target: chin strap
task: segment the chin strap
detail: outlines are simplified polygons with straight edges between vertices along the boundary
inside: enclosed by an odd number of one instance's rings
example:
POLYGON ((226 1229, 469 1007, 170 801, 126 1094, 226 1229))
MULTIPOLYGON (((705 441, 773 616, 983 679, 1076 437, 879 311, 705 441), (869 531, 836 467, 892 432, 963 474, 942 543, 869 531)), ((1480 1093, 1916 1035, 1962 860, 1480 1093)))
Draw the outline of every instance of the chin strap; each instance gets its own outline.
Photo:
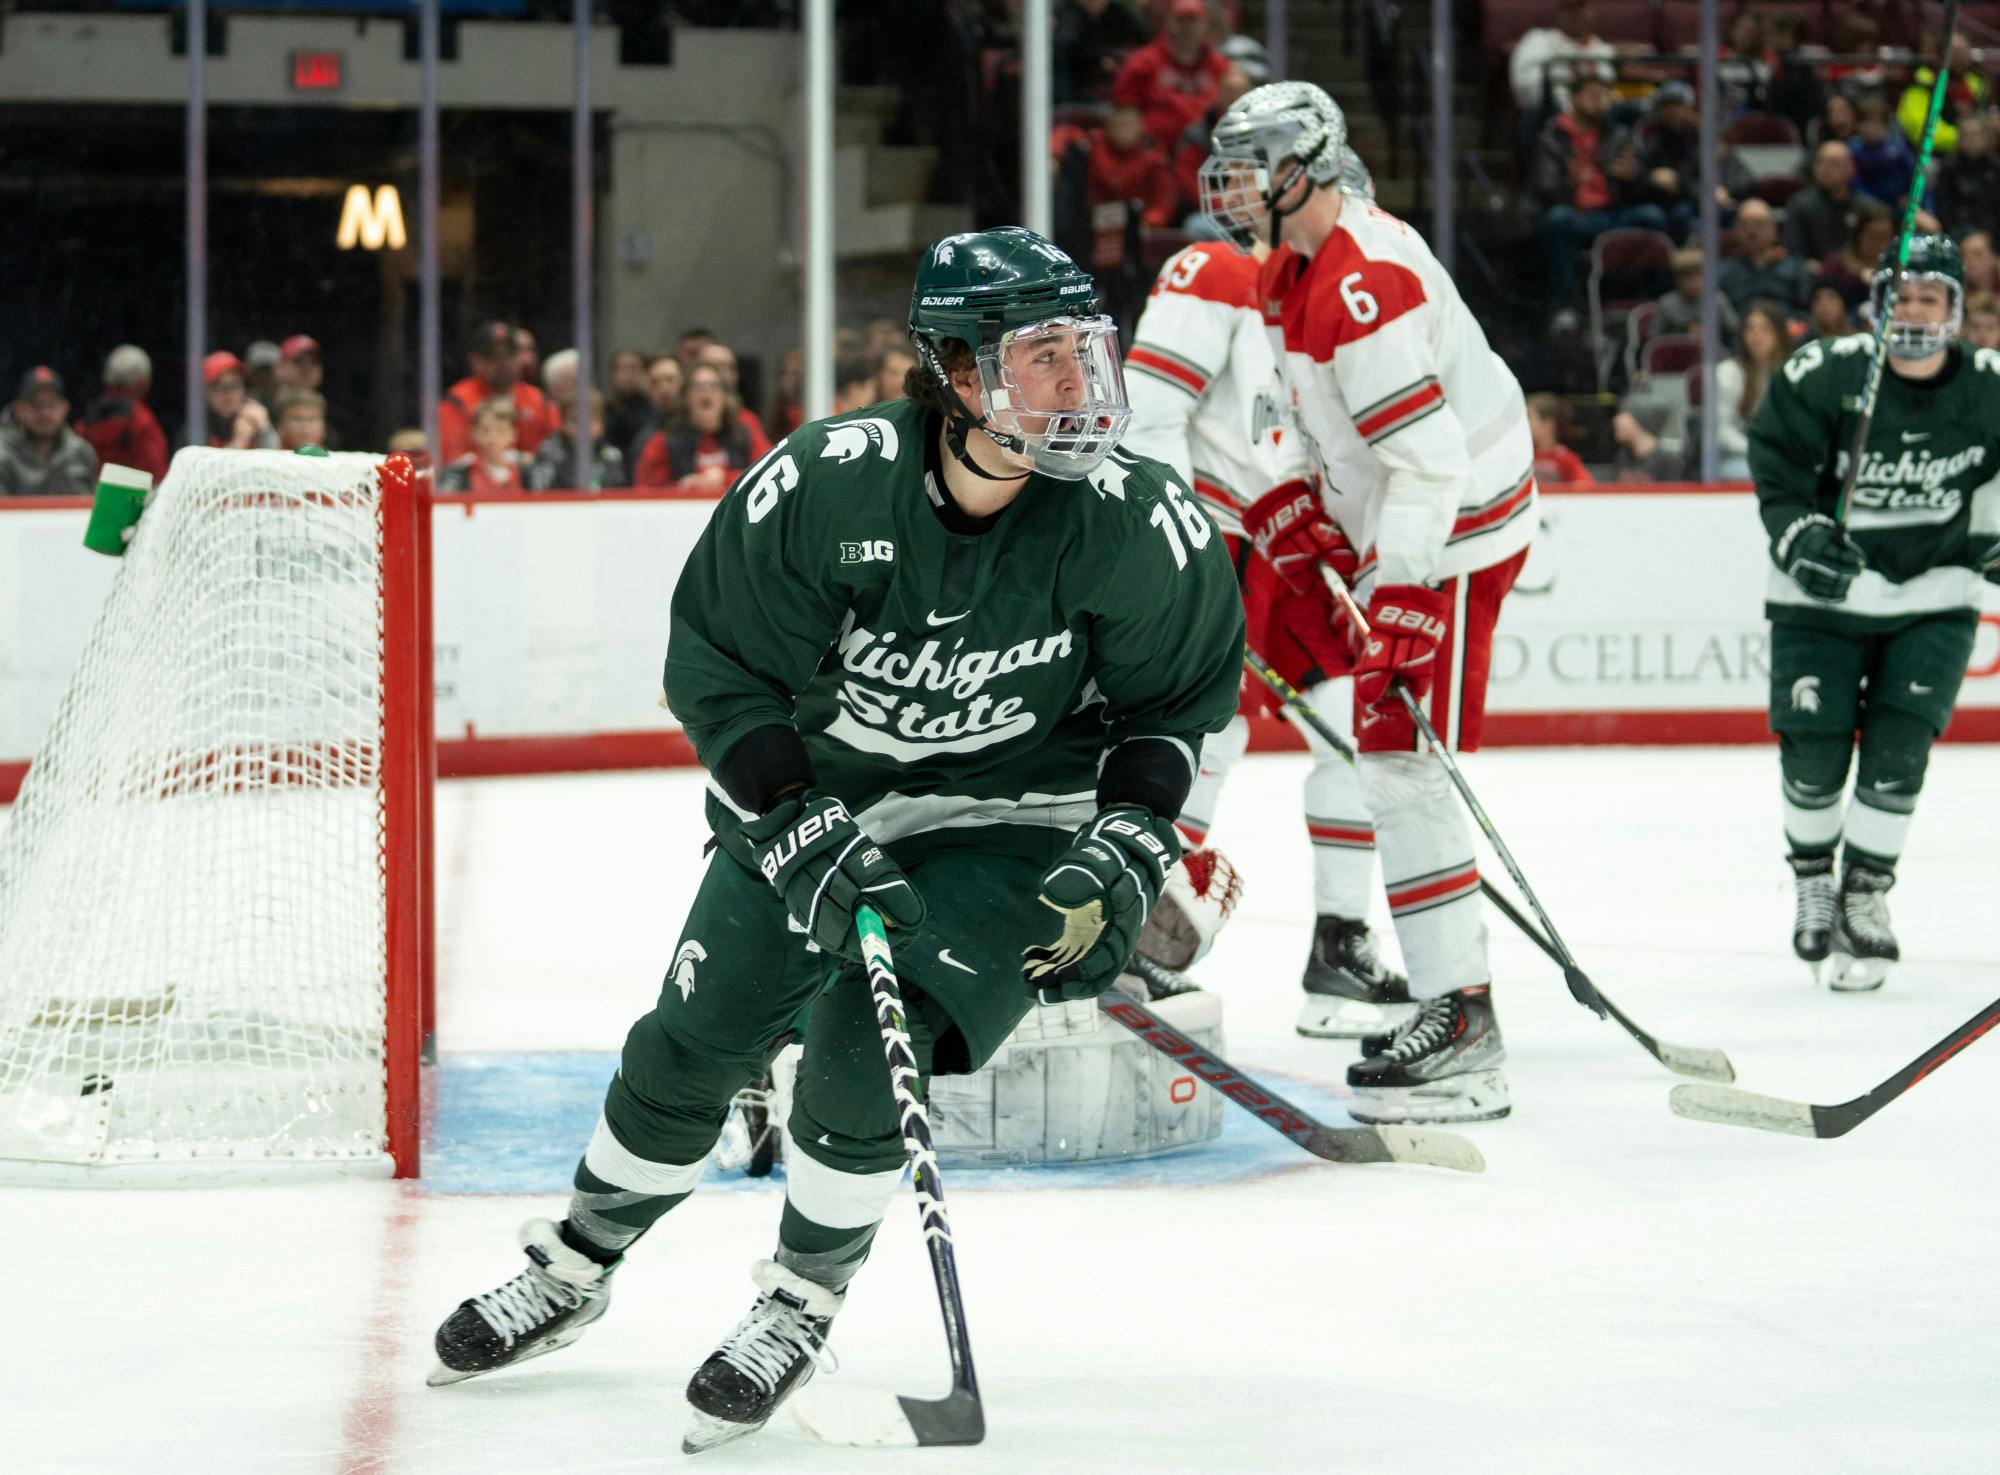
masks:
POLYGON ((1015 475, 1000 475, 989 472, 977 464, 967 448, 965 436, 968 430, 980 428, 976 422, 965 421, 956 416, 947 416, 945 428, 945 439, 947 447, 965 470, 978 477, 992 482, 1010 482, 1024 479, 1032 473, 1024 469, 1015 475))

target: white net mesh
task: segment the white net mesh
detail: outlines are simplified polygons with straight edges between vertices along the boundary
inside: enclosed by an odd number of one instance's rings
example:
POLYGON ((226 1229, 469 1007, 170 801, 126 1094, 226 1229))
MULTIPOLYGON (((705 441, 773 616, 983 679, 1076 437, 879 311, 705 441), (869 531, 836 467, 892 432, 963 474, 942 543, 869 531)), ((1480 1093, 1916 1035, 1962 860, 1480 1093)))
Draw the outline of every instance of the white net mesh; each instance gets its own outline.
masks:
POLYGON ((382 774, 380 511, 376 458, 194 449, 181 452, 144 518, 0 839, 0 1163, 135 1165, 385 1161, 385 895, 382 774))

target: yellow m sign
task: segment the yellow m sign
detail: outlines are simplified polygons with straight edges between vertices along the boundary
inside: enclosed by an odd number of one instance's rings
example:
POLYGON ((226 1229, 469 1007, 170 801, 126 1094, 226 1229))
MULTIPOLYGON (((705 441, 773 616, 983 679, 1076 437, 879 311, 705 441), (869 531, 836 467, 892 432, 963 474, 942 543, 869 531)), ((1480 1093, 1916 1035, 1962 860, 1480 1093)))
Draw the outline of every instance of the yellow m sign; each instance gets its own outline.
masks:
POLYGON ((399 193, 393 184, 378 186, 372 196, 366 186, 358 183, 350 186, 346 193, 335 242, 340 249, 351 250, 358 245, 364 250, 401 249, 408 243, 399 193))

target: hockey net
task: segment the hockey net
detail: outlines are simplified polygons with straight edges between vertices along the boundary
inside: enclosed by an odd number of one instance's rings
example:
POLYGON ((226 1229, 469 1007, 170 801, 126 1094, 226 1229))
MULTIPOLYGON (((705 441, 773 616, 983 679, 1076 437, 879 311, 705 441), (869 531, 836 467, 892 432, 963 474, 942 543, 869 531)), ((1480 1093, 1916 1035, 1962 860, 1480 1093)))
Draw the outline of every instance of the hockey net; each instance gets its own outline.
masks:
POLYGON ((287 1165, 414 1173, 422 918, 429 899, 420 871, 429 725, 421 711, 417 497, 408 459, 189 449, 179 454, 145 514, 0 838, 0 1175, 18 1181, 191 1181, 218 1175, 286 1176, 287 1165))

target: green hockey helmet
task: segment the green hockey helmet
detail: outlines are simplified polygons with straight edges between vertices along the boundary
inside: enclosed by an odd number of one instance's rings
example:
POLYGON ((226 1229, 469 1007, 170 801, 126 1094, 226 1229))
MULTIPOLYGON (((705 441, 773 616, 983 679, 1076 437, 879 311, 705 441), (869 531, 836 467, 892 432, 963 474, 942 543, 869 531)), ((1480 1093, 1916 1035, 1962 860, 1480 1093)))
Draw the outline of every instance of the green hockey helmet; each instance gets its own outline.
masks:
POLYGON ((1904 289, 1916 281, 1936 281, 1945 287, 1949 305, 1948 316, 1940 323, 1911 322, 1894 317, 1888 306, 1898 271, 1894 247, 1884 253, 1871 280, 1870 309, 1873 320, 1879 324, 1887 315, 1886 347, 1891 358, 1923 359, 1939 352, 1959 335, 1963 322, 1965 293, 1963 268, 1959 247, 1950 237, 1935 232, 1912 235, 1902 279, 1904 289))
POLYGON ((973 471, 986 476, 966 455, 962 439, 969 429, 982 430, 1018 463, 1062 479, 1082 479, 1108 456, 1131 423, 1114 321, 1098 312, 1095 283, 1068 255, 1039 235, 1022 227, 1003 227, 945 237, 927 248, 915 274, 909 318, 909 332, 926 372, 940 384, 949 412, 947 429, 954 454, 973 471), (945 343, 956 338, 973 352, 979 386, 978 404, 968 405, 955 389, 945 363, 945 343))

